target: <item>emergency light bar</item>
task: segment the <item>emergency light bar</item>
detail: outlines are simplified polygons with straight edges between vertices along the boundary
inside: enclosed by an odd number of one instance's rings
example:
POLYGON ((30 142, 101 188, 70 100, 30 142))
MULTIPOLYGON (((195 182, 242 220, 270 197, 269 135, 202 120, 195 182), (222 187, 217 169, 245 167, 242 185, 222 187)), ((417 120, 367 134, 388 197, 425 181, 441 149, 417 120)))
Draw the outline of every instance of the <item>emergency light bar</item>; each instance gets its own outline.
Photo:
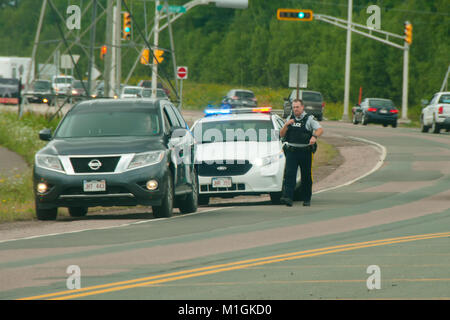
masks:
POLYGON ((228 114, 249 113, 271 113, 272 109, 272 107, 260 107, 258 108, 232 108, 234 109, 228 108, 208 108, 204 110, 205 116, 218 115, 228 114))

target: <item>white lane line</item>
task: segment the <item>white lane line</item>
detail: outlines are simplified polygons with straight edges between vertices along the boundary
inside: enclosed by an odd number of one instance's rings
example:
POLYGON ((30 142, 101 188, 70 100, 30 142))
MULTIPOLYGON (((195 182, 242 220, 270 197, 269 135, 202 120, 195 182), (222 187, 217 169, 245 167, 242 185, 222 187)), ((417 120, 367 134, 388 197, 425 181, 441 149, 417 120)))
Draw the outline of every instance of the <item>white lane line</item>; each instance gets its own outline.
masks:
POLYGON ((0 244, 3 243, 21 240, 26 240, 35 239, 52 236, 71 234, 87 231, 101 230, 105 230, 124 227, 146 223, 170 219, 174 219, 208 212, 216 211, 235 207, 222 207, 220 208, 215 208, 182 215, 172 217, 164 218, 149 219, 140 221, 134 222, 113 226, 94 228, 83 229, 77 230, 58 233, 54 233, 41 235, 31 236, 27 237, 10 239, 4 240, 0 240, 0 244))
POLYGON ((312 194, 316 194, 320 193, 337 189, 346 186, 353 184, 355 182, 364 178, 378 170, 384 163, 387 153, 387 149, 382 145, 376 142, 362 138, 358 137, 348 136, 346 137, 348 138, 359 141, 369 144, 373 145, 379 149, 381 153, 378 161, 376 165, 368 172, 352 180, 334 187, 327 188, 314 192, 312 194))

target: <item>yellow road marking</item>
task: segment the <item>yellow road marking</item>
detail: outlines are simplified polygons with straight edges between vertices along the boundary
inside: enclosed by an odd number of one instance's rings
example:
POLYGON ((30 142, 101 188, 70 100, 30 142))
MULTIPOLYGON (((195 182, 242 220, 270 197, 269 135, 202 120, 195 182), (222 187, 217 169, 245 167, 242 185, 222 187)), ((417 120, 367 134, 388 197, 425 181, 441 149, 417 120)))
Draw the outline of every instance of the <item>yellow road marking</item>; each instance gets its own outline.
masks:
POLYGON ((198 268, 176 272, 147 277, 101 285, 92 286, 76 290, 69 290, 53 293, 23 298, 23 300, 39 299, 56 297, 57 300, 77 298, 91 295, 123 290, 189 278, 246 268, 268 264, 285 261, 323 255, 331 253, 341 252, 363 248, 429 239, 446 237, 450 237, 450 232, 438 233, 418 235, 385 239, 348 244, 308 250, 266 257, 246 260, 229 263, 206 267, 198 268))

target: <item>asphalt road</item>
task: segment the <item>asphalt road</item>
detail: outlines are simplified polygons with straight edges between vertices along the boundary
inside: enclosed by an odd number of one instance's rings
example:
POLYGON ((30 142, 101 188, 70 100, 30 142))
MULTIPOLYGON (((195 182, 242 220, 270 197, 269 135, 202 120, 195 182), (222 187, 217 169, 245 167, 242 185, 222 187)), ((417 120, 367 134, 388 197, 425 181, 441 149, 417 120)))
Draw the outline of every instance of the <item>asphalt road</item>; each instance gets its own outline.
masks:
MULTIPOLYGON (((450 138, 448 134, 437 135, 420 133, 417 129, 385 128, 378 126, 355 126, 346 123, 324 122, 325 132, 336 137, 356 137, 376 146, 380 152, 372 155, 362 152, 357 158, 363 159, 344 171, 347 183, 323 189, 313 195, 312 207, 306 208, 297 203, 291 208, 279 205, 271 205, 268 201, 221 203, 202 208, 198 213, 165 219, 153 219, 149 213, 132 212, 126 216, 132 219, 121 224, 12 239, 0 240, 0 299, 280 299, 450 299, 450 138), (377 266, 380 283, 379 289, 368 286, 368 266, 377 266), (76 284, 67 269, 71 264, 79 268, 81 289, 68 289, 68 284, 76 284), (366 162, 372 162, 362 179, 357 180, 350 174, 367 167, 366 162)), ((83 221, 93 223, 117 219, 114 215, 98 215, 83 221)), ((66 221, 55 221, 55 228, 66 221)))

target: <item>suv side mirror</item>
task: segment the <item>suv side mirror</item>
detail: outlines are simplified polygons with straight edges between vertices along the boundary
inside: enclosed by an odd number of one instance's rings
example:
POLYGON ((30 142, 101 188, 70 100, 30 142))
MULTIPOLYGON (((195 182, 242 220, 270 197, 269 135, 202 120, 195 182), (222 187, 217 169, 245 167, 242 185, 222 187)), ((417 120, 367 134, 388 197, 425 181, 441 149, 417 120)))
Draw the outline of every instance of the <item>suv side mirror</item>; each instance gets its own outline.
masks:
POLYGON ((50 141, 52 137, 52 133, 51 129, 44 129, 39 132, 39 136, 40 140, 46 141, 50 141))
POLYGON ((185 128, 179 127, 172 127, 170 131, 169 138, 180 138, 185 136, 188 132, 189 131, 185 128))

